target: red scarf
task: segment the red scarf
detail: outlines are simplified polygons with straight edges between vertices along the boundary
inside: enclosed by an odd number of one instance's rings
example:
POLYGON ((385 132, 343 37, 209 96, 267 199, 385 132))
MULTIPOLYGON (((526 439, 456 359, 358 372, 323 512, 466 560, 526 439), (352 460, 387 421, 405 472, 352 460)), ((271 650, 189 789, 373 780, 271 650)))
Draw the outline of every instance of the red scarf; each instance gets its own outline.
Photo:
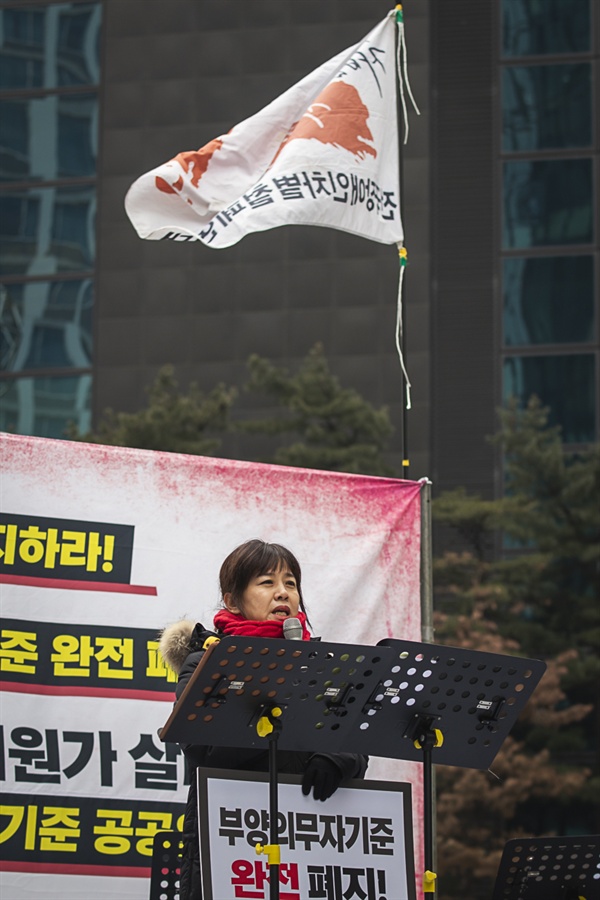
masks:
MULTIPOLYGON (((226 635, 230 635, 254 637, 284 638, 283 627, 283 620, 248 620, 241 615, 232 613, 225 609, 220 609, 214 617, 214 626, 220 632, 226 635)), ((311 636, 306 624, 306 616, 300 609, 296 615, 302 626, 302 640, 310 640, 311 636)))

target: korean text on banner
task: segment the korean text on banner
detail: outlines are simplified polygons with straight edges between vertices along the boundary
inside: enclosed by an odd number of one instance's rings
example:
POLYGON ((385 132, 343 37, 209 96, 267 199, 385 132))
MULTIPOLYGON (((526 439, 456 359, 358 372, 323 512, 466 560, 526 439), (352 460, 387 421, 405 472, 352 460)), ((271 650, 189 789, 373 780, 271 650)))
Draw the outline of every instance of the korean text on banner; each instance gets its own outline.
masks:
MULTIPOLYGON (((189 781, 179 747, 160 743, 156 730, 165 723, 174 700, 174 678, 158 655, 157 632, 166 625, 186 615, 210 627, 219 600, 217 575, 223 558, 240 542, 257 536, 289 546, 302 562, 303 588, 315 634, 340 642, 375 644, 386 636, 419 640, 420 485, 412 482, 1 434, 2 493, 0 524, 0 585, 3 619, 0 635, 0 688, 3 692, 0 757, 3 803, 0 814, 0 894, 8 899, 31 900, 38 896, 85 896, 87 900, 146 900, 153 835, 180 823, 189 781)), ((411 782, 414 788, 415 845, 420 851, 420 773, 418 764, 372 758, 368 777, 411 782)))

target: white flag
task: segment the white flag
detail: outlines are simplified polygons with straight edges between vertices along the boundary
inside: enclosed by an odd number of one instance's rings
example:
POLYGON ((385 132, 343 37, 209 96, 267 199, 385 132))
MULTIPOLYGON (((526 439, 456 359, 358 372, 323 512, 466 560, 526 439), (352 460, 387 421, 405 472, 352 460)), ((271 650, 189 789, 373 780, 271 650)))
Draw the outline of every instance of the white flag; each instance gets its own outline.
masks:
POLYGON ((344 230, 382 243, 400 243, 403 239, 400 205, 397 99, 396 90, 395 15, 394 10, 359 43, 329 60, 254 115, 196 151, 187 151, 135 180, 125 199, 126 210, 139 236, 147 239, 198 240, 213 248, 225 248, 238 242, 248 233, 291 224, 316 225, 344 230))

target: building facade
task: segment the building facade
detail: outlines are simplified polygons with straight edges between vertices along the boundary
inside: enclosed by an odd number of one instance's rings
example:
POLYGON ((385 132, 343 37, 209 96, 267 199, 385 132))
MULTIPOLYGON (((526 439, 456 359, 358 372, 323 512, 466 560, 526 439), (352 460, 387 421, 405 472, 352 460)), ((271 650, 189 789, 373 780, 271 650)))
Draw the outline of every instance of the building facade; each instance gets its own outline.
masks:
MULTIPOLYGON (((172 363, 182 387, 193 380, 208 391, 218 382, 241 384, 251 352, 292 368, 321 340, 334 374, 377 405, 388 404, 398 432, 390 460, 400 474, 403 445, 409 450, 410 477, 430 476, 437 491, 461 485, 489 496, 500 489, 501 465, 486 437, 496 429, 495 410, 509 394, 542 396, 571 446, 598 440, 599 92, 600 5, 593 0, 453 0, 405 0, 410 81, 422 115, 412 117, 402 163, 407 267, 405 349, 413 390, 413 409, 403 413, 403 385, 394 340, 398 267, 396 249, 326 229, 291 227, 249 236, 232 248, 216 251, 204 246, 140 241, 124 213, 123 198, 133 179, 179 152, 199 147, 257 110, 321 62, 363 37, 394 5, 384 0, 177 0, 164 3, 133 0, 0 3, 2 134, 0 141, 0 207, 3 222, 0 428, 60 438, 69 418, 83 430, 108 407, 133 412, 145 402, 145 390, 163 364, 172 363)), ((252 448, 238 437, 226 451, 246 459, 252 448)))

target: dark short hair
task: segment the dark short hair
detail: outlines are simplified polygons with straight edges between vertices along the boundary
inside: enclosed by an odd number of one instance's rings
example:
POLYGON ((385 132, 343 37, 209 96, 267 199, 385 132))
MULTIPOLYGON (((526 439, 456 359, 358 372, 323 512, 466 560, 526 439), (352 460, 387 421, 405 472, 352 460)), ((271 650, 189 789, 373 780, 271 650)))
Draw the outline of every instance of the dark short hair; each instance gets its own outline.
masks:
POLYGON ((298 561, 292 552, 283 546, 275 543, 269 543, 259 539, 252 539, 240 545, 229 554, 222 564, 219 576, 222 598, 227 593, 231 594, 236 605, 242 608, 243 594, 252 579, 267 572, 286 566, 295 578, 300 600, 300 608, 306 613, 301 590, 301 569, 298 561))

